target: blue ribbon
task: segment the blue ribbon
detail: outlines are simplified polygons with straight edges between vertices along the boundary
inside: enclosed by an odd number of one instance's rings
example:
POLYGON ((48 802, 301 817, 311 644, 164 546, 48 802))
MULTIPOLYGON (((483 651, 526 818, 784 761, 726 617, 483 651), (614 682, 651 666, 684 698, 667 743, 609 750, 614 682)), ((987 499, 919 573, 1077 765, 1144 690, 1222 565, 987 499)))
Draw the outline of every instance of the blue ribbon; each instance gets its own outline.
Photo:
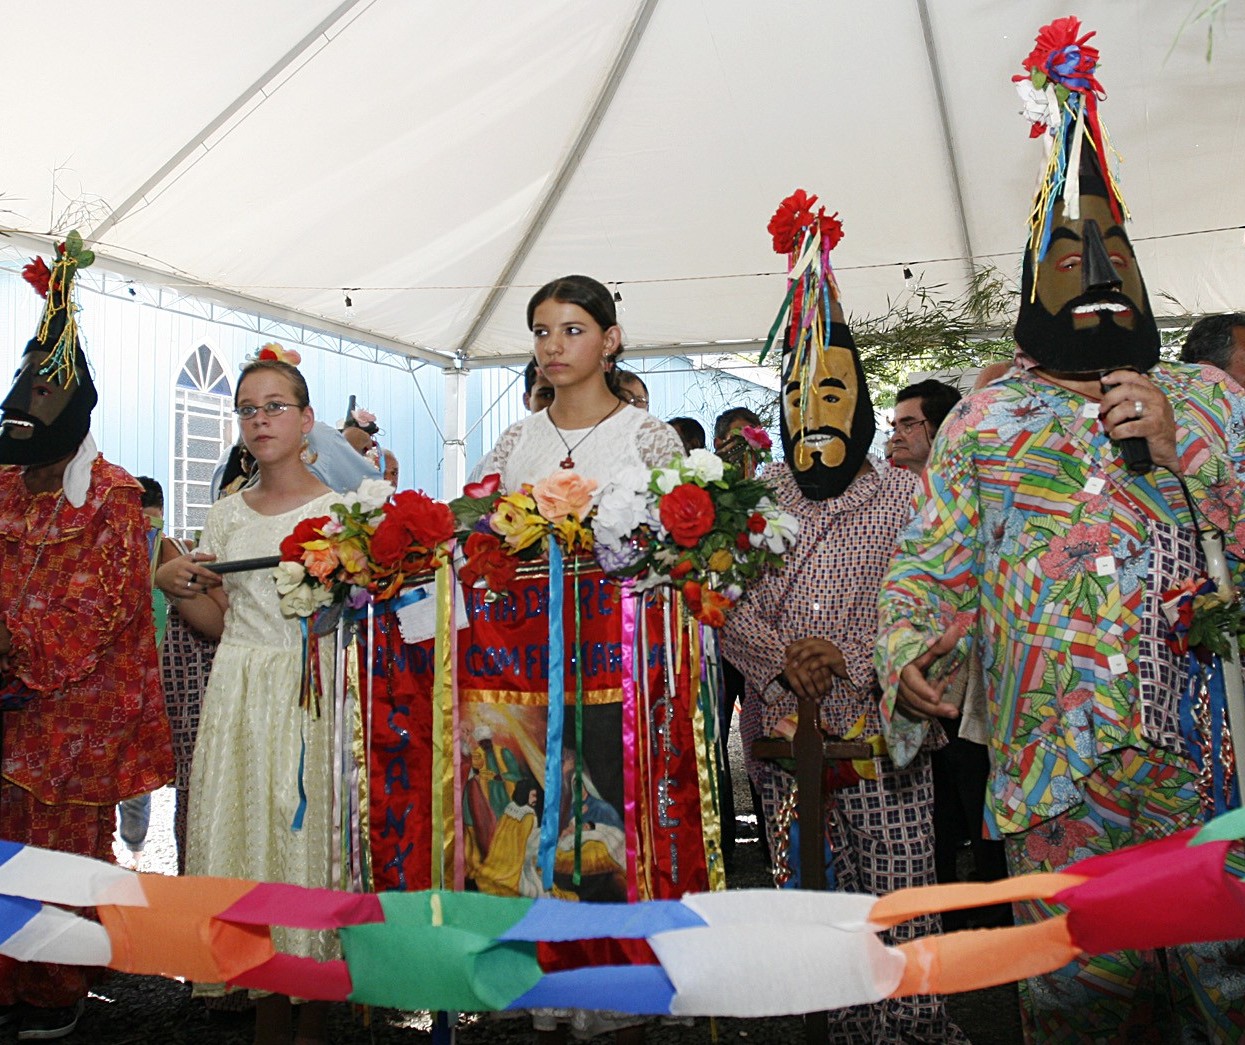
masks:
POLYGON ((562 781, 562 755, 565 709, 564 633, 563 629, 564 577, 563 559, 560 547, 551 534, 548 544, 549 568, 549 608, 547 616, 549 624, 549 659, 544 808, 540 831, 539 861, 542 874, 542 884, 545 890, 552 889, 560 816, 562 781))
POLYGON ((370 607, 376 607, 382 612, 388 612, 395 613, 404 608, 429 598, 428 590, 424 587, 415 587, 405 590, 396 596, 381 603, 369 602, 357 608, 345 607, 345 616, 352 620, 361 620, 365 618, 370 607))
POLYGON ((300 756, 298 772, 298 783, 299 803, 291 823, 291 830, 296 832, 302 829, 308 803, 304 780, 306 747, 305 734, 300 726, 300 756))

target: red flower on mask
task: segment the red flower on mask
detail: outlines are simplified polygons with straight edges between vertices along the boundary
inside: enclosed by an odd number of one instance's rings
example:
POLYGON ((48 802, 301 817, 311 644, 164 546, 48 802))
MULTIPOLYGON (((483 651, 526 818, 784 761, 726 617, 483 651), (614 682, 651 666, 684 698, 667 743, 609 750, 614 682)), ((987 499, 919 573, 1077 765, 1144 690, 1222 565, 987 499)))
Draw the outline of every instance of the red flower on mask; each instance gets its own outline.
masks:
POLYGON ((47 297, 51 276, 51 272, 41 257, 35 257, 22 270, 22 276, 35 290, 42 297, 47 297))
POLYGON ((776 253, 785 255, 791 253, 797 249, 802 232, 815 221, 813 208, 819 198, 815 195, 810 196, 802 189, 798 189, 782 201, 767 226, 767 231, 772 235, 773 248, 776 253))
POLYGON ((690 483, 682 483, 659 500, 659 513, 662 524, 680 547, 692 548, 712 529, 716 515, 712 500, 708 492, 700 486, 690 483))
POLYGON ((818 216, 820 224, 820 230, 823 242, 823 250, 833 250, 843 238, 843 227, 837 212, 828 216, 824 214, 824 207, 819 209, 818 216))
POLYGON ((1090 32, 1080 36, 1081 23, 1075 16, 1068 16, 1056 20, 1040 29, 1033 49, 1022 64, 1029 72, 1029 76, 1015 76, 1014 80, 1029 79, 1034 72, 1040 72, 1049 79, 1071 90, 1082 94, 1091 92, 1099 96, 1105 96, 1103 88, 1093 75, 1099 60, 1099 50, 1086 44, 1096 33, 1090 32))

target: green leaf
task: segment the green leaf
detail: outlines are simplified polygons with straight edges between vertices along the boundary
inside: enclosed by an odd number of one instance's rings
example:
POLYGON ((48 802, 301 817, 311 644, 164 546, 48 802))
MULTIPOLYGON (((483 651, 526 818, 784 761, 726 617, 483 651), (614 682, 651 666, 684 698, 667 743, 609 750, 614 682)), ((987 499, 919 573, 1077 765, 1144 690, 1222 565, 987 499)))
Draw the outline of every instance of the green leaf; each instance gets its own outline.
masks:
POLYGON ((1042 70, 1034 70, 1031 74, 1031 81, 1035 89, 1040 91, 1045 89, 1048 81, 1047 75, 1042 70))
POLYGON ((66 253, 71 257, 77 258, 83 247, 83 241, 81 236, 77 230, 73 230, 67 236, 65 242, 66 253))
POLYGON ((95 255, 93 251, 88 250, 84 250, 77 256, 77 264, 79 269, 85 268, 91 266, 95 260, 95 255))

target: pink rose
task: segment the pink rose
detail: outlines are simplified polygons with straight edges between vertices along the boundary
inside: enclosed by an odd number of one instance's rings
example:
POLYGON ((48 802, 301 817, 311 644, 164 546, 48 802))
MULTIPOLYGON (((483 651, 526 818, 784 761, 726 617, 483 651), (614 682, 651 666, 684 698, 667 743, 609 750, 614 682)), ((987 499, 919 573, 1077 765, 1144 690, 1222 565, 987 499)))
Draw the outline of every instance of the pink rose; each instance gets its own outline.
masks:
POLYGON ((593 495, 597 487, 596 480, 586 480, 570 471, 560 471, 537 482, 531 490, 540 514, 551 523, 572 516, 582 521, 592 508, 593 495))

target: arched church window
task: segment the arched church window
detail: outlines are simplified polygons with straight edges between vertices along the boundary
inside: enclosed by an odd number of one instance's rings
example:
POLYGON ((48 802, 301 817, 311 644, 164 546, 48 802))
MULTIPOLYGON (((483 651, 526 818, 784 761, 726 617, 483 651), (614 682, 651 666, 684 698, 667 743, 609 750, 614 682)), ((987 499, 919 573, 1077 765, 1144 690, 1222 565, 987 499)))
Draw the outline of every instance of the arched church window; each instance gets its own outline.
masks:
POLYGON ((201 343, 187 358, 175 381, 172 458, 172 490, 166 506, 166 531, 175 537, 192 538, 201 530, 211 503, 210 485, 216 463, 234 438, 233 389, 223 366, 209 346, 201 343))

